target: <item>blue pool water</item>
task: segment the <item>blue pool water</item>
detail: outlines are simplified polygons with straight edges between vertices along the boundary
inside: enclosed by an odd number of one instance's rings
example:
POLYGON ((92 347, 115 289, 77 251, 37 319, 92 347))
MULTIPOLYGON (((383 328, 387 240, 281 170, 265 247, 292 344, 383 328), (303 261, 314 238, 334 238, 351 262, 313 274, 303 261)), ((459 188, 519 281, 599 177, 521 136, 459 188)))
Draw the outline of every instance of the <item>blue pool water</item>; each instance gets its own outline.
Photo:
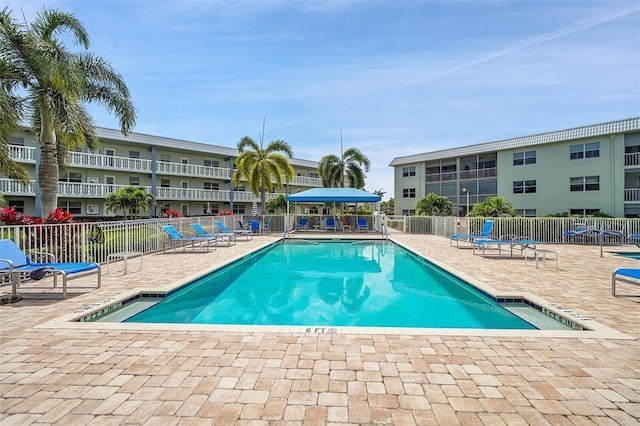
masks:
POLYGON ((634 259, 639 259, 640 261, 640 253, 636 252, 617 252, 616 254, 623 257, 634 259))
POLYGON ((161 302, 126 320, 126 322, 165 323, 336 326, 367 326, 443 328, 534 329, 532 325, 507 311, 482 292, 395 244, 386 242, 288 242, 284 244, 276 244, 198 280, 168 296, 161 302))

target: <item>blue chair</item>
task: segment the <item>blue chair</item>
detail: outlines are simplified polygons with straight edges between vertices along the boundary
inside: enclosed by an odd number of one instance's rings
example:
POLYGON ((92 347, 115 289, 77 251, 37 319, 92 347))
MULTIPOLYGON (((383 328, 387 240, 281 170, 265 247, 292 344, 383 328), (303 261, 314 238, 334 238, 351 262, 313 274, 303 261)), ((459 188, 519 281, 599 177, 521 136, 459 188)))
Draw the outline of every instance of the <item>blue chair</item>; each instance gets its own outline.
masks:
POLYGON ((306 217, 301 217, 296 225, 296 230, 306 230, 308 227, 308 218, 306 217))
MULTIPOLYGON (((217 238, 210 236, 186 236, 179 232, 174 226, 170 225, 165 225, 161 227, 169 237, 168 243, 173 243, 178 244, 183 246, 183 252, 186 248, 186 245, 191 244, 192 250, 196 249, 195 248, 195 243, 200 243, 199 245, 205 244, 208 253, 210 247, 212 244, 217 248, 217 238)), ((166 243, 163 248, 164 252, 166 249, 166 243)))
POLYGON ((238 235, 245 236, 247 241, 251 239, 252 239, 252 231, 250 230, 241 229, 233 230, 228 229, 221 221, 217 220, 214 223, 215 225, 221 232, 226 233, 232 233, 236 234, 236 238, 238 235))
POLYGON ((327 230, 331 230, 335 231, 337 230, 335 222, 335 219, 332 217, 330 217, 326 219, 325 224, 325 229, 327 230))
POLYGON ((512 235, 505 236, 502 236, 498 239, 494 239, 474 238, 472 242, 474 249, 474 255, 476 254, 476 250, 482 249, 482 256, 484 257, 486 253, 486 249, 498 248, 498 254, 501 254, 502 246, 507 246, 510 250, 510 257, 513 257, 513 252, 514 248, 519 248, 521 256, 526 249, 530 249, 535 250, 540 241, 534 240, 526 236, 516 237, 512 235))
POLYGON ((37 252, 29 255, 25 254, 12 240, 6 239, 0 240, 0 276, 5 275, 10 275, 12 286, 12 296, 16 298, 17 290, 21 282, 21 275, 28 274, 32 278, 38 280, 51 273, 54 279, 53 287, 57 288, 57 276, 62 275, 62 297, 65 298, 67 294, 67 279, 69 275, 84 273, 97 273, 97 284, 96 288, 100 288, 101 284, 101 268, 99 264, 94 262, 57 262, 54 254, 37 252), (36 255, 51 260, 48 262, 34 262, 31 257, 36 255))
POLYGON ((455 234, 450 236, 450 246, 452 246, 453 241, 456 241, 456 247, 460 246, 459 245, 459 241, 462 240, 468 242, 472 244, 475 239, 492 239, 490 237, 493 227, 495 221, 491 219, 492 220, 486 220, 483 226, 482 231, 478 234, 455 234))
POLYGON ((358 218, 357 221, 358 231, 363 231, 368 232, 369 228, 367 222, 365 218, 358 218))
POLYGON ((640 294, 622 294, 616 293, 616 285, 618 281, 633 285, 640 287, 640 269, 632 268, 619 268, 614 270, 612 274, 612 295, 615 297, 640 297, 640 294))
POLYGON ((198 236, 203 237, 213 237, 219 239, 218 244, 221 242, 229 246, 236 243, 236 233, 227 233, 223 232, 219 233, 210 233, 203 228, 200 224, 196 223, 192 223, 191 226, 198 236))

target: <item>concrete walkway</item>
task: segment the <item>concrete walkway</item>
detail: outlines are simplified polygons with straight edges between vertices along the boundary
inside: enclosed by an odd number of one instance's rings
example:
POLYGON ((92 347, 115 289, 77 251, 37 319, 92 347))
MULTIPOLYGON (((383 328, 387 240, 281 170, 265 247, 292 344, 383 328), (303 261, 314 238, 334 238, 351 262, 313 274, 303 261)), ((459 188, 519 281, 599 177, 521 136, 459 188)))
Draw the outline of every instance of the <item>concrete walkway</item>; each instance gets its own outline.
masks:
POLYGON ((640 424, 640 298, 612 298, 610 290, 610 274, 617 266, 640 267, 639 261, 607 255, 601 259, 598 247, 574 245, 553 246, 559 257, 558 270, 550 263, 537 269, 520 258, 474 256, 469 249, 450 248, 447 239, 431 236, 394 234, 392 238, 413 250, 502 291, 530 292, 625 334, 628 338, 595 338, 577 332, 575 337, 546 337, 542 334, 514 335, 421 333, 417 334, 338 333, 334 334, 301 332, 190 330, 178 326, 155 330, 137 326, 129 328, 89 328, 80 323, 56 327, 56 319, 136 288, 164 286, 242 255, 275 240, 276 236, 262 236, 208 253, 175 251, 145 256, 142 270, 124 275, 115 262, 100 289, 78 294, 65 300, 26 300, 0 306, 0 423, 4 425, 53 424, 75 425, 120 424, 176 425, 181 424, 445 424, 539 425, 640 424))

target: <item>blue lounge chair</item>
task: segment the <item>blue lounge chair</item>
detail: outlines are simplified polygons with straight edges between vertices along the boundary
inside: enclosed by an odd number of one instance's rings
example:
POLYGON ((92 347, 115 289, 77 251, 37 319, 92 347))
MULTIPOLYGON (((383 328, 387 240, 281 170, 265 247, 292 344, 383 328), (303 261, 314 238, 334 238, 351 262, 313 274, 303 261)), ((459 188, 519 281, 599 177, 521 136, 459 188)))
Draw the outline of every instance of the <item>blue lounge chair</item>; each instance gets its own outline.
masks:
POLYGON ((198 223, 192 223, 191 226, 198 236, 203 237, 213 237, 218 239, 218 245, 221 243, 225 244, 229 246, 236 243, 236 233, 227 233, 223 232, 217 233, 210 233, 206 230, 198 223))
POLYGON ((541 244, 542 243, 525 236, 518 237, 512 236, 502 236, 498 239, 492 239, 476 238, 473 240, 474 254, 482 248, 482 256, 484 257, 486 253, 486 249, 491 249, 498 248, 498 255, 502 254, 502 250, 503 246, 508 246, 510 252, 510 257, 513 257, 514 248, 518 248, 522 256, 525 249, 536 249, 537 244, 541 244))
MULTIPOLYGON (((67 276, 82 273, 97 273, 97 284, 96 288, 100 288, 101 284, 101 268, 99 264, 94 262, 56 262, 55 255, 48 253, 31 253, 30 257, 22 251, 12 240, 6 239, 0 240, 0 276, 5 275, 10 276, 12 287, 12 296, 15 297, 19 286, 21 282, 21 275, 29 274, 34 279, 40 279, 49 274, 52 274, 54 279, 53 288, 57 287, 57 276, 62 275, 62 297, 65 298, 67 294, 67 276), (36 255, 42 258, 50 259, 50 262, 34 262, 31 257, 36 255)), ((78 288, 90 288, 85 286, 85 287, 78 286, 78 288)))
POLYGON ((450 246, 452 246, 453 241, 456 241, 456 247, 460 246, 459 245, 459 241, 465 241, 473 244, 474 240, 479 239, 490 239, 490 237, 493 227, 495 220, 485 220, 482 231, 478 234, 455 234, 450 236, 450 246))
POLYGON ((616 285, 618 281, 637 286, 640 286, 640 269, 632 268, 619 268, 614 270, 612 274, 612 295, 615 297, 640 297, 640 294, 622 294, 616 293, 616 285))
POLYGON ((296 225, 296 230, 306 230, 308 227, 308 218, 306 217, 301 217, 296 225))
POLYGON ((363 231, 367 232, 369 229, 367 222, 365 218, 358 218, 357 221, 358 231, 363 231))
POLYGON ((239 235, 246 237, 246 241, 252 239, 252 231, 250 230, 241 229, 233 230, 228 229, 221 221, 217 220, 214 223, 216 227, 221 231, 219 232, 228 233, 232 233, 236 234, 236 238, 239 235))
MULTIPOLYGON (((205 244, 208 253, 210 247, 212 244, 217 248, 217 238, 209 236, 208 237, 196 236, 186 236, 179 232, 174 226, 170 225, 165 225, 161 227, 166 233, 168 235, 169 239, 168 243, 172 243, 182 245, 183 251, 186 249, 186 245, 191 244, 192 250, 194 250, 197 242, 200 245, 205 244)), ((166 248, 166 243, 163 248, 163 252, 166 248)))
POLYGON ((326 230, 330 230, 337 231, 335 220, 333 217, 330 217, 326 219, 325 224, 325 228, 326 230))

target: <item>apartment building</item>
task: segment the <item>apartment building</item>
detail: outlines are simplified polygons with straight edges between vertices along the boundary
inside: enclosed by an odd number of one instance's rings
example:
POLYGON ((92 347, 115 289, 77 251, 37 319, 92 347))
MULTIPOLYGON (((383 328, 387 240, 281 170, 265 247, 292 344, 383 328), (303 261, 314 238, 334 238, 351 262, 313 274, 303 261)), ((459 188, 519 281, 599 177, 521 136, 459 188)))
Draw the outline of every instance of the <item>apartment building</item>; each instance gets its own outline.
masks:
MULTIPOLYGON (((151 215, 161 214, 168 209, 176 210, 186 215, 215 215, 222 211, 230 210, 237 214, 250 214, 253 203, 261 201, 245 185, 234 186, 231 180, 235 158, 239 152, 233 148, 135 133, 125 137, 119 130, 98 127, 97 132, 101 143, 95 152, 84 149, 71 152, 68 159, 68 171, 60 175, 58 205, 77 216, 106 216, 104 199, 106 195, 124 186, 141 186, 156 197, 156 204, 152 208, 151 215)), ((15 206, 20 213, 33 215, 40 210, 36 183, 39 149, 35 137, 26 128, 11 138, 9 148, 10 157, 25 166, 34 180, 28 186, 0 175, 0 190, 10 206, 15 206)), ((281 193, 293 193, 315 187, 322 187, 322 182, 317 172, 318 162, 295 158, 290 161, 295 171, 294 180, 281 189, 281 193)), ((276 197, 279 193, 268 193, 267 200, 276 197)))
POLYGON ((530 217, 561 213, 573 215, 586 215, 599 212, 618 217, 636 217, 640 215, 640 117, 627 119, 472 145, 394 158, 390 164, 394 168, 395 214, 415 215, 416 203, 431 192, 448 198, 454 205, 454 213, 463 216, 476 204, 491 196, 499 195, 509 200, 521 216, 530 217))

